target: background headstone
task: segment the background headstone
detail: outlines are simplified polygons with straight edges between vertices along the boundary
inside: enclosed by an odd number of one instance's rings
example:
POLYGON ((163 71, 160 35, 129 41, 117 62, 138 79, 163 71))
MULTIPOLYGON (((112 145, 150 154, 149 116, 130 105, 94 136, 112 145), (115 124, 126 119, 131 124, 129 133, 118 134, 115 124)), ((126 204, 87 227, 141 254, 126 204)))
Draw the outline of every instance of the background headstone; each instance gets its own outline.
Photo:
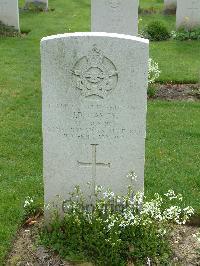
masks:
POLYGON ((48 0, 25 0, 25 8, 29 8, 31 4, 32 5, 35 7, 42 8, 43 8, 47 10, 48 8, 48 0))
POLYGON ((138 0, 91 0, 91 32, 107 32, 124 34, 137 36, 138 32, 138 8, 139 4, 138 0))
POLYGON ((177 6, 176 23, 176 27, 179 28, 184 27, 182 28, 191 29, 196 27, 200 27, 200 0, 177 0, 177 6))
POLYGON ((177 0, 164 0, 164 9, 167 10, 176 10, 177 4, 177 0))
POLYGON ((132 185, 137 190, 143 190, 144 178, 145 144, 147 97, 148 49, 148 40, 135 37, 116 34, 100 33, 77 33, 59 35, 43 38, 41 42, 42 70, 43 110, 43 140, 44 160, 45 200, 46 204, 55 200, 58 195, 63 199, 68 198, 75 185, 80 185, 86 195, 88 195, 88 189, 87 182, 91 182, 91 193, 96 185, 101 185, 105 188, 109 188, 120 194, 126 193, 128 185, 132 185), (132 170, 138 177, 136 182, 128 175, 132 170))
POLYGON ((0 0, 0 21, 4 23, 6 25, 11 26, 18 30, 19 30, 19 15, 18 0, 0 0))

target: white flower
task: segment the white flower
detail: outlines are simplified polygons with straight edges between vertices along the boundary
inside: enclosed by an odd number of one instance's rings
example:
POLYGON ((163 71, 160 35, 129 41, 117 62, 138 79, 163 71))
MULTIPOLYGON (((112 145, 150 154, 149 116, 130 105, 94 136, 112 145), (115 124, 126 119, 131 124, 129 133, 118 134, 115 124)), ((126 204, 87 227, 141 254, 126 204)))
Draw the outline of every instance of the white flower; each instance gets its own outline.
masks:
POLYGON ((24 208, 28 207, 29 206, 34 202, 32 198, 28 196, 29 197, 26 197, 24 204, 24 208))
POLYGON ((150 258, 147 257, 147 266, 151 266, 151 262, 150 258))
POLYGON ((162 236, 166 235, 167 232, 166 229, 159 229, 158 234, 162 236))
POLYGON ((173 39, 176 38, 177 35, 176 31, 171 31, 171 36, 173 39))
POLYGON ((137 192, 134 198, 135 204, 136 204, 138 209, 140 209, 143 203, 144 199, 144 193, 142 192, 137 192))
POLYGON ((119 205, 121 203, 121 199, 118 197, 116 201, 119 205))
POLYGON ((176 199, 180 201, 184 200, 183 199, 182 194, 178 194, 177 196, 173 190, 167 190, 169 191, 165 194, 164 195, 169 198, 170 201, 174 199, 176 199))
POLYGON ((108 193, 106 192, 103 193, 104 198, 107 198, 108 197, 108 193))
POLYGON ((96 193, 100 193, 103 189, 103 186, 97 185, 99 186, 95 186, 95 191, 96 193))
POLYGON ((148 65, 148 83, 151 84, 155 82, 155 80, 159 78, 161 71, 159 69, 158 63, 156 62, 151 58, 149 58, 148 65))
POLYGON ((190 216, 194 214, 194 209, 190 206, 187 207, 182 210, 184 211, 186 215, 190 216))
POLYGON ((114 198, 115 195, 114 192, 113 192, 109 190, 107 190, 107 191, 103 193, 104 198, 106 199, 106 198, 110 199, 114 198))
POLYGON ((164 220, 163 219, 160 208, 160 202, 155 200, 151 200, 153 201, 147 202, 143 205, 142 211, 141 209, 141 214, 151 215, 150 216, 150 217, 160 221, 164 220))
POLYGON ((171 207, 167 209, 163 212, 163 216, 165 220, 170 220, 174 221, 173 220, 178 224, 183 224, 186 222, 182 221, 181 221, 180 217, 182 212, 181 208, 178 206, 171 206, 171 207))
POLYGON ((30 203, 26 200, 24 204, 24 208, 30 205, 30 203))
POLYGON ((127 178, 131 179, 131 181, 137 181, 137 176, 135 172, 134 171, 130 171, 127 175, 127 178))

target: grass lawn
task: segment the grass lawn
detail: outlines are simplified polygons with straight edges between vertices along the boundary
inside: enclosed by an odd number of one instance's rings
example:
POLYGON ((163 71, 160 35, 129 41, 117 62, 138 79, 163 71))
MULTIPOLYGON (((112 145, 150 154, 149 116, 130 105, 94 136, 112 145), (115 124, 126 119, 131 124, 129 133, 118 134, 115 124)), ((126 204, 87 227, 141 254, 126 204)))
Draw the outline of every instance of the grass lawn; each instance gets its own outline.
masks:
MULTIPOLYGON (((170 40, 163 42, 152 42, 150 46, 150 56, 158 62, 162 72, 159 79, 160 82, 186 83, 196 83, 200 81, 200 72, 199 68, 200 56, 200 48, 199 41, 186 41, 182 42, 178 41, 170 40)), ((176 19, 175 15, 163 15, 163 0, 141 0, 139 5, 143 8, 149 8, 153 7, 158 10, 158 13, 144 16, 140 16, 141 20, 139 24, 140 30, 145 27, 148 23, 155 20, 159 20, 163 22, 167 27, 170 31, 175 30, 176 19)))
MULTIPOLYGON (((56 10, 45 13, 36 13, 26 12, 20 14, 21 29, 30 29, 31 31, 28 35, 22 38, 8 38, 0 39, 0 155, 0 265, 4 264, 3 260, 10 246, 10 242, 14 236, 22 220, 23 212, 23 203, 26 196, 34 196, 38 201, 42 201, 43 196, 42 173, 42 148, 41 125, 41 100, 40 77, 40 63, 39 44, 41 37, 58 33, 90 30, 90 9, 89 0, 50 0, 50 6, 56 10)), ((200 181, 199 164, 200 158, 199 149, 200 127, 199 119, 200 115, 199 103, 175 103, 157 101, 148 103, 148 125, 145 188, 149 195, 155 192, 165 192, 171 188, 184 194, 187 204, 192 204, 200 214, 200 181)), ((169 41, 160 43, 150 43, 151 56, 158 61, 162 71, 160 81, 167 82, 194 82, 198 80, 200 61, 200 46, 198 42, 182 42, 169 41)), ((158 15, 143 17, 142 26, 155 17, 161 19, 172 29, 176 18, 170 16, 166 17, 158 15)), ((157 2, 159 9, 161 1, 155 1, 146 0, 141 3, 146 6, 157 2)))
POLYGON ((154 7, 154 9, 159 11, 163 9, 163 1, 161 0, 142 0, 138 3, 140 3, 140 7, 146 9, 150 9, 148 8, 154 7))

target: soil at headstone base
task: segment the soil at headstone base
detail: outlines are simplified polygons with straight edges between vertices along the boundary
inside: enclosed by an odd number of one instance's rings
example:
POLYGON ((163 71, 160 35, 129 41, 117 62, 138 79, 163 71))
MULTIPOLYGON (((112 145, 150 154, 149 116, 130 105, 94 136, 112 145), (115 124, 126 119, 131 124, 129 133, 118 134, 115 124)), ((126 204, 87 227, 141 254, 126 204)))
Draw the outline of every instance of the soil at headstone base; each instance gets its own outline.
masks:
MULTIPOLYGON (((19 231, 15 240, 11 251, 6 262, 5 266, 71 266, 75 265, 84 266, 93 266, 89 263, 73 263, 62 260, 59 256, 43 247, 44 246, 39 245, 37 240, 38 238, 39 229, 43 226, 43 218, 39 217, 31 226, 23 226, 19 231)), ((194 265, 200 265, 200 244, 195 236, 199 233, 199 227, 189 226, 176 226, 173 233, 171 238, 171 242, 173 249, 173 259, 174 263, 169 265, 179 265, 183 266, 194 265)))
POLYGON ((72 265, 90 266, 90 264, 80 264, 64 261, 56 254, 48 250, 39 244, 39 232, 43 224, 43 217, 35 219, 29 219, 30 221, 29 225, 25 224, 18 232, 16 237, 13 243, 12 249, 6 261, 5 265, 8 266, 74 266, 72 265))
POLYGON ((200 101, 200 84, 157 84, 156 87, 156 91, 155 95, 150 99, 158 99, 172 101, 174 100, 185 101, 193 102, 200 101))

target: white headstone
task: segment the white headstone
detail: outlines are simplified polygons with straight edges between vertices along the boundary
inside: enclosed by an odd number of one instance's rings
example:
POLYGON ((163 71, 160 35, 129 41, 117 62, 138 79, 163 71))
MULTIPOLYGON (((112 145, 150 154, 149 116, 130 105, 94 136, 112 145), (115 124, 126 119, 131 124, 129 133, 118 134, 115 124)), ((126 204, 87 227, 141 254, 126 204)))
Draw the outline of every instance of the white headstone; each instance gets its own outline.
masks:
POLYGON ((34 4, 37 8, 37 6, 40 7, 41 6, 45 8, 46 9, 48 9, 48 0, 25 0, 25 8, 28 8, 30 4, 34 4))
POLYGON ((111 188, 115 193, 124 194, 127 190, 128 185, 132 185, 137 190, 143 190, 144 178, 145 144, 147 96, 148 50, 148 40, 125 35, 102 33, 77 33, 52 36, 43 38, 41 42, 42 72, 43 107, 43 136, 45 195, 45 204, 52 203, 58 195, 63 199, 67 199, 74 186, 79 185, 87 196, 88 190, 87 182, 91 182, 91 193, 96 185, 101 185, 105 188, 111 188), (138 177, 136 182, 128 175, 132 170, 138 177))
POLYGON ((200 27, 200 0, 177 0, 177 6, 176 23, 176 27, 179 28, 183 27, 184 28, 189 29, 197 27, 200 27))
POLYGON ((164 0, 164 6, 166 10, 175 10, 177 6, 177 0, 164 0))
POLYGON ((91 32, 107 32, 124 34, 137 36, 138 32, 138 7, 139 5, 138 0, 91 0, 91 32))
POLYGON ((18 0, 0 0, 0 21, 4 23, 6 25, 11 26, 18 30, 19 30, 19 15, 18 0))

